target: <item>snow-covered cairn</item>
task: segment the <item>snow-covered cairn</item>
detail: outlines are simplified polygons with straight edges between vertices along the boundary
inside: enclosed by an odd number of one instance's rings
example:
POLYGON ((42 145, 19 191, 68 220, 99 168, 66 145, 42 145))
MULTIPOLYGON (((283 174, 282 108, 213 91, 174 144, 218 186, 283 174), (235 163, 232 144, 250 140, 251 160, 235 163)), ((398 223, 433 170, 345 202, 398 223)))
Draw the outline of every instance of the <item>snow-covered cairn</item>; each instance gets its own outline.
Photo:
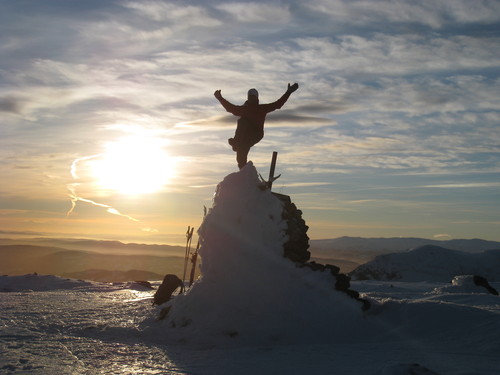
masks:
POLYGON ((170 309, 163 322, 169 331, 168 337, 195 343, 212 343, 237 340, 246 343, 315 340, 334 337, 338 329, 349 325, 354 331, 356 323, 362 314, 359 302, 334 289, 331 274, 327 272, 316 272, 306 267, 299 267, 284 256, 284 245, 288 239, 286 234, 287 224, 283 216, 283 203, 268 190, 262 190, 259 186, 260 182, 255 168, 250 161, 243 169, 226 177, 217 187, 213 203, 198 232, 200 240, 201 277, 186 294, 178 296, 161 307, 170 309))

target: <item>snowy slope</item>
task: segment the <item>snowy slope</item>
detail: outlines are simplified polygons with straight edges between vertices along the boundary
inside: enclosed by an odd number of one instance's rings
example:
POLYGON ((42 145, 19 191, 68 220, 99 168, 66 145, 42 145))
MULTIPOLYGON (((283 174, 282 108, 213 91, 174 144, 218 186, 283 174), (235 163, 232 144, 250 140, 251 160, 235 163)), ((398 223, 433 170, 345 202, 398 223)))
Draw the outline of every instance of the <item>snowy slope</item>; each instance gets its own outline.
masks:
POLYGON ((358 267, 352 273, 353 278, 360 279, 415 281, 436 281, 449 282, 455 275, 469 275, 474 274, 483 276, 490 280, 500 280, 500 250, 491 250, 480 253, 469 253, 428 245, 403 253, 386 254, 378 256, 372 261, 358 267))
MULTIPOLYGON (((187 293, 180 295, 162 306, 151 306, 154 291, 142 289, 137 284, 88 282, 41 275, 0 276, 0 374, 126 374, 243 375, 305 374, 432 375, 492 375, 500 373, 500 296, 479 292, 470 285, 470 278, 460 278, 453 284, 440 282, 354 281, 352 287, 373 303, 368 311, 362 313, 360 303, 333 289, 332 276, 297 267, 282 255, 286 224, 281 220, 281 204, 270 192, 259 190, 256 170, 250 163, 240 172, 227 176, 217 188, 213 206, 200 228, 202 267, 202 276, 187 293), (172 308, 166 319, 158 320, 160 311, 166 307, 172 308)), ((500 281, 491 285, 500 291, 500 281)))
MULTIPOLYGON (((186 342, 173 344, 163 323, 155 320, 159 309, 151 306, 153 291, 138 289, 137 285, 122 283, 110 284, 63 279, 51 276, 26 275, 0 277, 0 290, 11 289, 0 294, 0 374, 124 374, 226 375, 283 374, 297 375, 352 374, 385 375, 471 375, 496 375, 500 366, 500 349, 500 297, 481 293, 460 282, 454 284, 369 281, 355 281, 352 287, 362 292, 375 303, 373 311, 340 327, 329 339, 318 342, 305 336, 301 342, 245 345, 234 336, 230 345, 201 346, 186 342), (356 330, 358 324, 364 329, 356 330)), ((272 330, 273 319, 260 321, 262 330, 272 330)), ((330 322, 340 317, 332 312, 330 322)), ((297 327, 290 325, 287 330, 296 331, 297 327)), ((494 287, 500 290, 500 283, 493 283, 494 287)), ((288 317, 284 314, 280 319, 287 321, 288 317)), ((306 319, 302 324, 311 326, 306 319)))

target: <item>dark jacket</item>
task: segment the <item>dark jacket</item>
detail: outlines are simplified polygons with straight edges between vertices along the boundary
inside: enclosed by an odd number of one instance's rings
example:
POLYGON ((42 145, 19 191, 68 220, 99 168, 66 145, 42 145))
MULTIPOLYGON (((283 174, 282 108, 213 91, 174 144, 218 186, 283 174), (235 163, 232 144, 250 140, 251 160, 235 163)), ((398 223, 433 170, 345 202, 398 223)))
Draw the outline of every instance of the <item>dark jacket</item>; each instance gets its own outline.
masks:
POLYGON ((287 91, 282 97, 273 103, 263 104, 256 104, 234 105, 221 96, 217 98, 226 111, 231 113, 236 116, 244 118, 254 126, 254 132, 263 135, 263 131, 266 115, 271 112, 282 107, 291 95, 291 92, 287 91))

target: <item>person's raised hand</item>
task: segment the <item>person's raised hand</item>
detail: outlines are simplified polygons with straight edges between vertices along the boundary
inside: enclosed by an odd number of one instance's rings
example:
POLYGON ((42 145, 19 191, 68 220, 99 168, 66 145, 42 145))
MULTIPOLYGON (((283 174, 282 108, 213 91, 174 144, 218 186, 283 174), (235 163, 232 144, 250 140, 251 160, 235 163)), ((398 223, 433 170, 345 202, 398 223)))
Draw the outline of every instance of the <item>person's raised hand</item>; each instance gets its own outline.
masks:
POLYGON ((292 85, 291 86, 289 82, 288 84, 288 88, 287 91, 291 93, 295 92, 298 88, 300 86, 296 83, 295 83, 292 85))
POLYGON ((217 89, 214 93, 214 96, 218 99, 220 99, 222 97, 220 88, 218 91, 217 89))

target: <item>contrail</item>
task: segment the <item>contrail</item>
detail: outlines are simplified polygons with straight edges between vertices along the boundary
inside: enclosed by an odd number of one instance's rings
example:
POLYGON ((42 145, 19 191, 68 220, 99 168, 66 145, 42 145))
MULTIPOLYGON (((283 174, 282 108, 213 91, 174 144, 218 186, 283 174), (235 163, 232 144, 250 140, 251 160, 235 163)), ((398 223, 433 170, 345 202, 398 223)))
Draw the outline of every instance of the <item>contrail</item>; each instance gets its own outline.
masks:
POLYGON ((127 215, 120 212, 116 209, 109 205, 101 203, 96 202, 86 198, 80 197, 76 194, 75 184, 71 184, 67 186, 67 187, 70 192, 69 196, 72 203, 70 210, 66 213, 68 217, 74 210, 78 201, 89 203, 95 206, 106 208, 106 211, 111 214, 123 217, 135 222, 140 222, 139 220, 127 215))
MULTIPOLYGON (((95 206, 105 208, 108 213, 126 218, 127 219, 135 222, 140 223, 140 220, 128 215, 122 213, 116 209, 109 205, 101 203, 88 199, 78 196, 76 189, 79 183, 73 183, 71 184, 67 184, 66 186, 69 191, 68 195, 71 202, 71 206, 66 215, 67 217, 71 215, 76 207, 77 202, 83 202, 91 204, 95 206)), ((90 156, 75 159, 71 165, 70 172, 74 180, 78 180, 77 167, 79 162, 92 159, 100 156, 103 154, 98 154, 90 156)), ((142 231, 153 232, 157 232, 157 230, 153 228, 141 228, 142 231)))
POLYGON ((103 155, 101 154, 95 154, 97 155, 93 155, 75 159, 72 163, 71 165, 70 172, 74 180, 78 179, 78 176, 76 172, 77 168, 77 164, 81 161, 89 160, 103 155))

